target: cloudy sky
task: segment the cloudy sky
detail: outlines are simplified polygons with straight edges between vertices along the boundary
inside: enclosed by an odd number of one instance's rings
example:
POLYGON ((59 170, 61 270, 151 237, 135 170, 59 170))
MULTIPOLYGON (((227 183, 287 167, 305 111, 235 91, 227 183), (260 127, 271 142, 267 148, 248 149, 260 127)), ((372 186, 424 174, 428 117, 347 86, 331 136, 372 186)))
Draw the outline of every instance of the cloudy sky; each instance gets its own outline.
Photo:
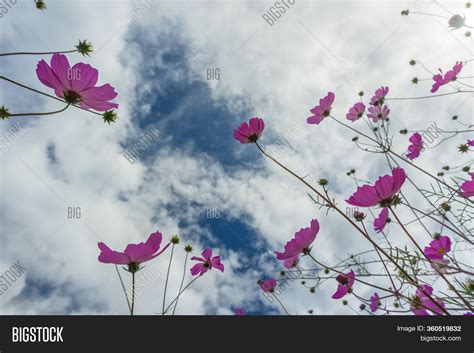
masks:
MULTIPOLYGON (((0 296, 0 312, 4 314, 127 314, 127 308, 114 267, 97 262, 99 240, 120 251, 129 243, 143 241, 157 229, 168 239, 178 233, 184 244, 193 244, 195 254, 210 246, 226 265, 224 274, 212 270, 181 298, 178 314, 231 314, 237 306, 255 314, 275 314, 281 310, 262 296, 256 282, 263 277, 276 275, 281 268, 272 255, 298 230, 309 225, 311 218, 318 218, 322 227, 313 251, 328 264, 367 248, 367 243, 334 215, 327 216, 309 199, 305 187, 264 159, 253 145, 242 145, 232 138, 233 129, 252 116, 261 116, 267 124, 261 144, 269 149, 283 140, 287 141, 277 158, 313 182, 321 178, 330 179, 331 193, 345 207, 344 201, 354 190, 354 182, 344 174, 354 167, 361 179, 372 181, 389 170, 382 156, 364 154, 350 142, 354 134, 327 120, 318 126, 305 124, 309 111, 329 90, 337 93, 333 113, 342 120, 362 89, 368 95, 383 84, 390 87, 393 98, 429 95, 430 82, 411 85, 412 77, 429 78, 420 65, 408 66, 409 59, 417 59, 432 71, 472 57, 472 38, 464 37, 464 30, 448 31, 445 19, 415 15, 400 17, 401 9, 447 15, 446 10, 471 16, 461 2, 401 1, 296 1, 272 26, 262 18, 274 1, 47 1, 48 9, 40 13, 30 1, 17 1, 0 20, 1 31, 0 52, 70 50, 82 38, 94 43, 94 53, 88 58, 69 53, 69 62, 86 62, 99 69, 99 84, 110 83, 118 90, 119 120, 110 126, 91 114, 72 107, 60 115, 13 118, 0 124, 2 137, 15 125, 22 133, 1 152, 1 241, 0 274, 19 260, 28 270, 0 296), (163 133, 133 165, 122 155, 157 123, 163 133), (68 219, 69 208, 81 208, 80 218, 68 219), (219 79, 207 76, 219 70, 219 79)), ((391 102, 393 131, 426 129, 435 122, 441 128, 449 128, 453 114, 472 123, 472 94, 427 100, 391 102)), ((280 296, 290 312, 304 315, 311 308, 317 314, 352 314, 358 303, 344 306, 330 298, 336 284, 327 282, 314 294, 296 283, 280 296)), ((136 313, 155 314, 160 308, 169 252, 140 272, 136 313)), ((13 112, 60 110, 61 104, 3 81, 0 85, 0 102, 13 112)), ((50 91, 35 77, 36 62, 48 55, 2 57, 0 74, 43 91, 50 91)), ((418 163, 435 173, 458 157, 455 147, 466 140, 461 136, 437 150, 427 150, 418 163)), ((178 292, 185 254, 180 246, 174 259, 168 292, 168 301, 178 292)), ((398 152, 407 148, 406 136, 394 134, 398 152)), ((401 232, 394 227, 387 234, 395 238, 401 232)), ((466 68, 467 76, 472 76, 472 65, 466 68)), ((420 232, 420 242, 430 239, 420 232)), ((128 286, 128 273, 122 272, 128 286)))

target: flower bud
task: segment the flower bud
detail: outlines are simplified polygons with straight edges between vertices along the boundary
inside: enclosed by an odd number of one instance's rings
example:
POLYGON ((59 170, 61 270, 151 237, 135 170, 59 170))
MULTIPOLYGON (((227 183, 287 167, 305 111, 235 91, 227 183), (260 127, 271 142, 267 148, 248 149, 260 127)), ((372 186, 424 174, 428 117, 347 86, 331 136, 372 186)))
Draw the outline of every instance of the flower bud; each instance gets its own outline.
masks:
POLYGON ((115 121, 119 118, 118 117, 114 110, 109 110, 111 111, 105 111, 107 112, 103 113, 103 117, 104 123, 108 123, 110 125, 111 122, 117 122, 115 121))
POLYGON ((366 216, 363 212, 359 211, 354 211, 353 215, 355 220, 360 222, 364 220, 366 216))
POLYGON ((469 148, 467 144, 462 144, 458 146, 458 148, 459 152, 464 153, 468 152, 469 148))
POLYGON ((36 8, 43 11, 43 10, 47 9, 46 4, 43 0, 35 0, 36 8))
POLYGON ((319 180, 318 183, 319 185, 324 186, 328 185, 329 181, 326 179, 323 178, 319 180))
POLYGON ((83 41, 79 40, 79 43, 76 47, 77 51, 84 56, 90 56, 90 54, 93 50, 93 46, 92 43, 88 42, 85 40, 83 41))

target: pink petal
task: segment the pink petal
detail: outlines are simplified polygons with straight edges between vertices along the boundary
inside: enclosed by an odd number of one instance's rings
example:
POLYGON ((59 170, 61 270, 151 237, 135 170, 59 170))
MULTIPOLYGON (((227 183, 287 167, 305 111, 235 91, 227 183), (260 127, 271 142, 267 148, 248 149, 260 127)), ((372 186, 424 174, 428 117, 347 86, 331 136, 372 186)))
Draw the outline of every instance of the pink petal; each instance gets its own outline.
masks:
POLYGON ((36 72, 39 80, 45 85, 55 90, 56 91, 58 91, 62 92, 63 90, 63 86, 58 78, 47 63, 43 60, 42 59, 39 63, 38 61, 36 72))
POLYGON ((203 258, 207 260, 211 258, 212 254, 212 249, 208 248, 209 249, 205 249, 202 253, 203 258))
POLYGON ((132 262, 141 263, 149 260, 153 257, 154 253, 150 247, 143 243, 138 243, 140 244, 128 244, 124 252, 128 255, 128 256, 132 262))
POLYGON ((193 266, 190 271, 193 276, 197 275, 201 276, 207 272, 208 270, 208 268, 203 265, 204 264, 198 263, 193 266))
POLYGON ((380 200, 374 187, 370 185, 364 185, 358 187, 355 193, 348 199, 345 201, 354 206, 369 207, 377 205, 380 200))
POLYGON ((332 298, 335 299, 339 299, 343 297, 347 294, 349 289, 347 286, 343 285, 338 285, 336 292, 332 295, 332 298))
POLYGON ((157 252, 159 250, 162 240, 162 235, 158 230, 157 232, 150 234, 150 235, 145 244, 150 247, 153 253, 157 252))
POLYGON ((72 90, 79 93, 85 89, 90 88, 95 86, 98 80, 98 70, 87 64, 81 63, 76 63, 71 69, 70 79, 72 90))
POLYGON ((381 232, 384 228, 387 222, 389 213, 388 210, 388 208, 383 208, 378 217, 375 219, 374 224, 374 229, 377 233, 381 232))
POLYGON ((71 76, 70 67, 69 63, 65 55, 57 53, 52 56, 51 61, 51 67, 53 71, 59 79, 62 85, 66 89, 72 89, 69 78, 71 76))

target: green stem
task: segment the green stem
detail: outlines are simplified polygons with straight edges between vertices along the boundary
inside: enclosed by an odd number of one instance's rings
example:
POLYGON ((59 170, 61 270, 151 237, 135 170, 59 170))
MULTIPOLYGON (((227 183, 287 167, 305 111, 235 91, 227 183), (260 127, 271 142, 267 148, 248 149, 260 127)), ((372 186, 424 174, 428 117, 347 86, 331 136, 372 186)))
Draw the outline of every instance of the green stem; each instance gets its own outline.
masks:
MULTIPOLYGON (((460 191, 455 189, 445 182, 416 165, 405 158, 404 158, 389 148, 385 147, 382 143, 363 133, 340 121, 334 117, 330 115, 332 119, 343 126, 372 141, 378 144, 382 148, 384 152, 389 153, 422 172, 450 189, 456 193, 460 191)), ((466 199, 471 202, 473 201, 466 199)))
MULTIPOLYGON (((400 293, 394 288, 394 290, 390 290, 385 288, 374 285, 359 279, 355 276, 354 281, 359 282, 368 286, 384 291, 391 293, 397 297, 397 298, 401 297, 403 298, 408 302, 410 302, 410 298, 400 293)), ((323 267, 339 274, 346 275, 345 273, 335 269, 323 264, 317 260, 310 254, 309 253, 309 257, 317 264, 323 267)), ((447 310, 440 306, 430 295, 420 288, 419 288, 424 294, 444 312, 447 314, 445 315, 450 315, 447 310)), ((422 305, 422 307, 436 314, 436 313, 433 309, 426 306, 422 305)))
POLYGON ((285 311, 286 315, 290 315, 284 306, 275 293, 272 293, 274 297, 278 302, 283 309, 285 311))
POLYGON ((391 101, 398 100, 415 100, 431 98, 446 96, 455 94, 464 93, 471 93, 474 91, 455 91, 457 92, 452 92, 440 94, 426 96, 410 97, 399 97, 389 98, 385 98, 386 102, 387 101, 393 100, 391 101))
MULTIPOLYGON (((408 237, 416 247, 431 264, 432 262, 425 254, 423 250, 417 242, 408 231, 392 208, 393 207, 389 207, 389 208, 391 212, 394 216, 400 226, 408 237)), ((456 294, 470 310, 472 310, 472 306, 470 304, 457 290, 450 282, 438 267, 437 267, 435 263, 433 267, 434 268, 436 272, 440 275, 449 287, 449 288, 453 290, 456 294)), ((436 305, 440 307, 440 309, 444 309, 434 300, 432 300, 436 305)))
POLYGON ((200 276, 197 276, 191 281, 179 292, 177 297, 168 305, 162 314, 162 315, 166 314, 166 313, 170 308, 178 299, 181 294, 197 280, 200 276))
POLYGON ((132 272, 132 299, 131 308, 130 313, 131 311, 131 316, 135 315, 134 314, 135 296, 135 272, 132 272))
POLYGON ((118 276, 126 299, 128 308, 131 314, 131 308, 130 303, 126 290, 125 286, 119 271, 117 265, 114 265, 118 276))
POLYGON ((79 51, 76 49, 72 50, 65 51, 49 52, 18 52, 4 53, 0 53, 0 57, 4 56, 23 55, 50 55, 58 53, 62 54, 73 53, 79 51))
MULTIPOLYGON (((260 146, 256 141, 256 146, 261 152, 261 153, 274 162, 286 171, 298 179, 310 189, 323 199, 329 206, 335 210, 344 218, 356 229, 377 249, 390 261, 394 264, 397 269, 399 269, 404 276, 407 280, 418 288, 418 282, 416 278, 417 277, 413 278, 405 271, 406 270, 402 267, 382 248, 362 229, 340 209, 317 190, 302 178, 278 161, 266 153, 260 146)), ((423 290, 420 288, 425 295, 431 300, 435 302, 433 298, 423 290)), ((444 308, 440 308, 448 315, 450 315, 444 308)), ((374 285, 370 285, 374 287, 374 285)))
POLYGON ((9 118, 10 117, 30 116, 39 116, 52 115, 60 113, 65 111, 70 105, 70 103, 68 103, 65 107, 61 109, 56 111, 37 113, 17 113, 13 114, 1 115, 0 117, 5 116, 9 118))

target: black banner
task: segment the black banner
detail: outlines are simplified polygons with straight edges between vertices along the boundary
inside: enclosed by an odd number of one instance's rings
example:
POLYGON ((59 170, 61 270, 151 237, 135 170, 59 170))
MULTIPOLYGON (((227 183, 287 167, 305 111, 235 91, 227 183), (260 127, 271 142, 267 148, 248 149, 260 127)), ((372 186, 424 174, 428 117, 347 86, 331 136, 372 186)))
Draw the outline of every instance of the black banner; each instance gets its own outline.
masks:
POLYGON ((245 349, 262 349, 266 352, 288 350, 292 352, 310 350, 314 352, 391 352, 397 349, 409 352, 443 352, 470 353, 474 352, 474 319, 470 317, 417 317, 393 316, 389 317, 333 316, 180 316, 171 317, 150 316, 4 316, 0 318, 0 353, 33 352, 135 352, 141 349, 151 349, 157 352, 176 348, 179 352, 185 349, 192 349, 199 352, 216 350, 223 353, 228 350, 245 349))

